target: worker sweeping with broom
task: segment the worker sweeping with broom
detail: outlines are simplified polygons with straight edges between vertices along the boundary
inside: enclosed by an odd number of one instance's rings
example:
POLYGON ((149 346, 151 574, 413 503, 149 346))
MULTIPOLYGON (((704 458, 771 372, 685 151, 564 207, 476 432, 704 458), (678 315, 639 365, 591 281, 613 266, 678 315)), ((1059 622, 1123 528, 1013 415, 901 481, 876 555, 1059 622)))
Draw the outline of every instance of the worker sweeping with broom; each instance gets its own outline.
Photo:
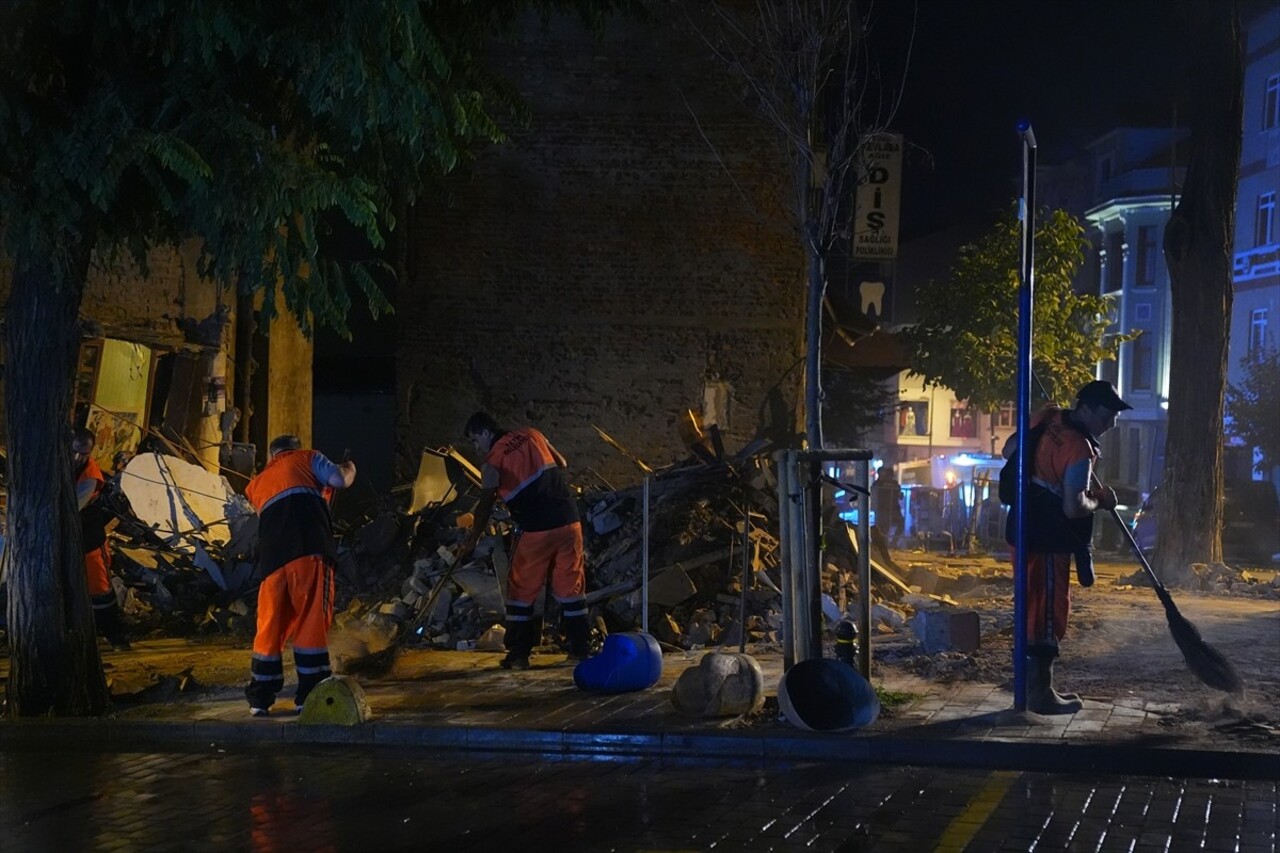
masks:
POLYGON ((587 618, 582 529, 576 502, 565 475, 566 460, 536 428, 507 429, 485 412, 476 412, 468 421, 463 431, 483 456, 481 496, 470 535, 457 549, 455 556, 460 561, 469 555, 485 532, 495 501, 500 498, 522 530, 511 557, 506 606, 506 645, 508 652, 499 665, 505 669, 524 670, 530 667, 529 657, 541 634, 541 621, 535 614, 536 599, 548 582, 561 608, 562 625, 570 647, 568 660, 582 661, 590 654, 590 629, 587 618))
MULTIPOLYGON (((1071 714, 1083 708, 1078 695, 1056 693, 1053 684, 1053 666, 1067 627, 1070 609, 1070 567, 1074 555, 1081 584, 1088 587, 1094 581, 1089 550, 1094 512, 1111 510, 1117 505, 1115 491, 1095 481, 1092 471, 1100 453, 1099 438, 1115 425, 1118 413, 1131 408, 1107 380, 1094 380, 1077 391, 1075 408, 1067 410, 1051 405, 1033 414, 1027 445, 1033 459, 1025 529, 1027 540, 1027 709, 1037 714, 1071 714)), ((1010 458, 1016 447, 1016 435, 1006 443, 1004 456, 1010 458)), ((1011 511, 1007 539, 1013 544, 1014 517, 1011 511)))

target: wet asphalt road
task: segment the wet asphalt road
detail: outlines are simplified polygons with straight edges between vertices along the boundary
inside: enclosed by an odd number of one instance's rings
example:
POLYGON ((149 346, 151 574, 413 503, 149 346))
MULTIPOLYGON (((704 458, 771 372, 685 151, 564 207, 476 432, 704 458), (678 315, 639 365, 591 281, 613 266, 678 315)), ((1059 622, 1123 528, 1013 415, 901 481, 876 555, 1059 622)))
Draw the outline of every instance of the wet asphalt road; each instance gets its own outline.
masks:
POLYGON ((276 851, 298 853, 333 851, 772 851, 995 851, 1277 851, 1280 795, 1275 782, 1130 777, 1085 778, 1051 774, 822 764, 775 764, 541 757, 338 747, 202 753, 19 751, 0 754, 0 851, 276 851))

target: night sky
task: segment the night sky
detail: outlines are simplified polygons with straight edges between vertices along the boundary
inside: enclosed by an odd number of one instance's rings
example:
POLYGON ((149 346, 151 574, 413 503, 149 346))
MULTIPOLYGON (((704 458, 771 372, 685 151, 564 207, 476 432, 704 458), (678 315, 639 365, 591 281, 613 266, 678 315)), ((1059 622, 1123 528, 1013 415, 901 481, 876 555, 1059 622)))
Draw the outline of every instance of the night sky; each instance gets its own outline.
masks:
MULTIPOLYGON (((922 154, 908 151, 904 174, 902 237, 908 239, 978 218, 988 221, 1006 209, 1015 195, 1021 172, 1021 144, 1014 128, 1019 118, 1030 118, 1037 135, 1040 165, 1058 164, 1109 129, 1123 124, 1165 126, 1171 122, 1174 100, 1186 101, 1177 90, 1182 73, 1176 52, 1178 25, 1169 3, 1144 0, 1046 0, 1014 2, 922 0, 917 4, 879 0, 872 14, 879 19, 870 38, 887 78, 894 73, 914 11, 918 11, 916 38, 896 127, 912 142, 928 150, 934 161, 931 166, 922 154)), ((1220 11, 1225 4, 1206 3, 1198 12, 1220 11)))

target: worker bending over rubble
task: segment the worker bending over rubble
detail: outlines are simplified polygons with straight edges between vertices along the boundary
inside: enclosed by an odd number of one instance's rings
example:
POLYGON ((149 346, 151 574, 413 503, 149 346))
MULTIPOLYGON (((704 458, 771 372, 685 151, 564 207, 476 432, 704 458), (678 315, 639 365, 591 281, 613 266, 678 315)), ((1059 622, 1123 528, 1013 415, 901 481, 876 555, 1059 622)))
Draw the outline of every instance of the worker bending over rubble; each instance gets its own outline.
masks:
POLYGON ((130 650, 130 644, 126 638, 116 594, 110 581, 109 570, 111 561, 105 529, 112 515, 97 501, 105 486, 105 478, 99 464, 91 457, 96 441, 93 433, 86 428, 77 428, 73 433, 71 444, 77 503, 80 513, 81 533, 88 592, 91 599, 96 632, 103 637, 117 650, 130 650))
POLYGON ((298 437, 284 434, 270 443, 268 465, 246 486, 245 495, 260 516, 257 571, 262 579, 258 594, 256 631, 251 664, 251 679, 245 690, 252 716, 266 716, 283 684, 282 650, 286 641, 292 641, 298 683, 294 710, 300 710, 309 692, 330 674, 328 635, 334 609, 334 549, 329 505, 324 490, 351 487, 356 475, 355 464, 349 460, 336 465, 319 451, 302 449, 298 437))
POLYGON ((482 467, 482 492, 470 534, 455 552, 459 560, 469 555, 484 534, 496 499, 500 496, 519 529, 511 556, 506 605, 505 645, 509 651, 500 664, 505 669, 529 669, 529 656, 541 636, 541 621, 534 616, 534 604, 550 578, 551 589, 561 607, 563 629, 570 645, 569 660, 584 660, 589 654, 589 629, 586 606, 583 538, 576 500, 565 474, 566 460, 536 428, 510 430, 500 427, 486 412, 478 412, 469 419, 463 433, 485 457, 482 467))

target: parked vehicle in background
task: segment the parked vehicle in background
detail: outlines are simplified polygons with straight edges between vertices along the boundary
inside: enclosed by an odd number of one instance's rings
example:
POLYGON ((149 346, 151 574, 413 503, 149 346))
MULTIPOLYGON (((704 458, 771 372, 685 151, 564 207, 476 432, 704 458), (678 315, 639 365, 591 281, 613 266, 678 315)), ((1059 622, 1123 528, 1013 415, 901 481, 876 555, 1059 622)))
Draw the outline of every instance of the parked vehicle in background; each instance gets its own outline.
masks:
MULTIPOLYGON (((1108 513, 1101 512, 1095 517, 1093 538, 1095 550, 1130 553, 1130 548, 1122 532, 1108 513)), ((1116 509, 1125 525, 1132 530, 1135 518, 1143 502, 1141 492, 1134 488, 1123 486, 1116 486, 1117 504, 1116 509)))
MULTIPOLYGON (((1273 483, 1265 481, 1229 481, 1224 486, 1224 519, 1222 535, 1224 559, 1265 564, 1280 558, 1280 501, 1273 483)), ((1155 507, 1163 497, 1163 489, 1157 486, 1142 505, 1134 519, 1133 530, 1135 539, 1144 553, 1153 552, 1158 546, 1158 533, 1155 507)))

